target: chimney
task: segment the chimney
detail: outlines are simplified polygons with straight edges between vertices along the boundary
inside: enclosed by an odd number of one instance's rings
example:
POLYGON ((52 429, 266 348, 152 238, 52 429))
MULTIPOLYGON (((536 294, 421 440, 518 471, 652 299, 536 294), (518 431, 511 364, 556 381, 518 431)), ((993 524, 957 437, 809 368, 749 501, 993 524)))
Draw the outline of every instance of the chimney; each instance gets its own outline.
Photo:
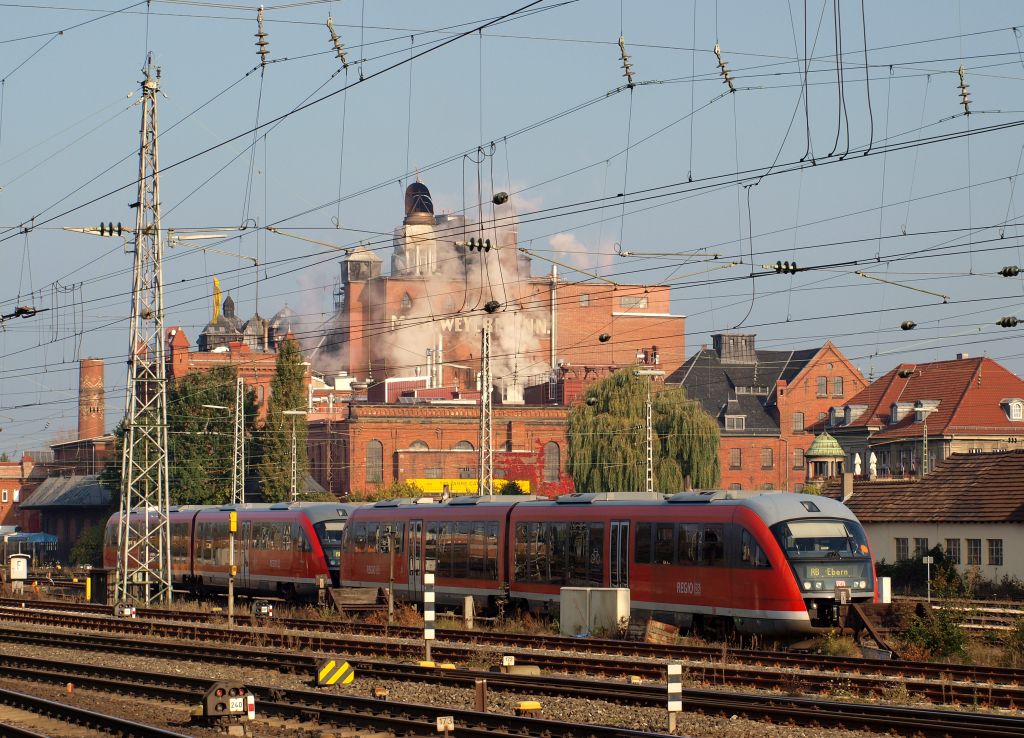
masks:
POLYGON ((845 472, 842 477, 842 502, 847 502, 853 495, 853 490, 854 474, 850 472, 845 472))
POLYGON ((755 334, 713 334, 712 337, 714 349, 723 363, 756 365, 757 361, 755 349, 755 334))
POLYGON ((104 364, 102 359, 94 358, 82 358, 80 362, 78 437, 78 439, 95 438, 104 434, 105 416, 104 385, 104 364))

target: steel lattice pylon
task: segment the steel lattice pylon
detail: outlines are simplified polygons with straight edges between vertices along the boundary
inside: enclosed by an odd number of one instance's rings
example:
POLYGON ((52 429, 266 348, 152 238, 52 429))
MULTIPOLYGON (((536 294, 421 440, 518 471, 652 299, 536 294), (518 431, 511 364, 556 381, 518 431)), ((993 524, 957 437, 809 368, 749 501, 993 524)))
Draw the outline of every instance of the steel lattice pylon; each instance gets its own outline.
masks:
POLYGON ((492 382, 490 358, 491 354, 491 326, 486 320, 482 332, 481 362, 480 379, 481 392, 480 409, 480 429, 478 475, 478 495, 493 495, 493 449, 492 445, 493 431, 492 396, 492 382))
POLYGON ((234 436, 232 486, 232 504, 245 504, 245 494, 244 490, 245 482, 244 428, 244 404, 245 384, 241 376, 236 378, 236 388, 234 418, 234 436))
POLYGON ((162 257, 163 244, 161 239, 157 129, 157 103, 159 68, 154 78, 149 57, 142 86, 142 122, 140 136, 138 197, 134 247, 133 282, 121 488, 117 575, 115 589, 117 601, 170 602, 172 596, 171 581, 166 396, 166 370, 164 356, 162 257))

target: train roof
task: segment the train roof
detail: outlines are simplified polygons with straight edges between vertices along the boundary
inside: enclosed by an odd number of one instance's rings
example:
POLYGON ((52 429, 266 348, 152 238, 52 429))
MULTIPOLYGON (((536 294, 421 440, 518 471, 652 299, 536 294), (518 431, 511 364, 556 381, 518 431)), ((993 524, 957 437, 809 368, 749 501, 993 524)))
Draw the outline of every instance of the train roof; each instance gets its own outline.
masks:
POLYGON ((472 506, 489 507, 509 507, 515 505, 553 508, 576 505, 625 506, 630 505, 655 506, 734 506, 752 509, 768 525, 787 520, 814 516, 856 520, 854 514, 842 503, 827 497, 778 491, 702 490, 671 495, 651 494, 641 492, 577 493, 562 495, 554 499, 525 495, 458 496, 441 502, 431 497, 395 499, 380 501, 364 509, 449 509, 453 508, 466 509, 472 506))
POLYGON ((291 511, 300 511, 305 513, 313 523, 328 519, 347 519, 353 510, 367 505, 363 503, 321 502, 278 502, 276 503, 256 503, 213 505, 177 505, 170 508, 170 513, 193 513, 237 511, 251 513, 291 511))

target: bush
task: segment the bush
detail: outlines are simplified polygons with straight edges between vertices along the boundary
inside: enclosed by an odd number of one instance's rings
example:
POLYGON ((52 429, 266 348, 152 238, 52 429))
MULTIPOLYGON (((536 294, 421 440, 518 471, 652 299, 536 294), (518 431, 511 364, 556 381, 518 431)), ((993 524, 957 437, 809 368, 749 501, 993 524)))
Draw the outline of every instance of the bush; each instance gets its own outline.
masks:
POLYGON ((81 535, 72 548, 69 554, 70 564, 74 566, 82 566, 87 565, 100 566, 102 562, 102 549, 104 533, 104 524, 98 524, 83 531, 81 535))
POLYGON ((390 485, 378 487, 372 490, 351 494, 351 499, 355 500, 376 501, 401 498, 418 498, 424 495, 423 491, 415 484, 407 482, 395 482, 390 485))
MULTIPOLYGON (((881 577, 891 577, 894 591, 924 595, 927 590, 927 567, 920 558, 899 561, 891 564, 883 560, 876 562, 876 576, 881 577)), ((966 595, 970 587, 941 546, 937 545, 927 552, 935 560, 931 566, 932 586, 935 591, 941 589, 951 594, 966 595)))
POLYGON ((939 581, 932 586, 938 608, 921 604, 910 619, 903 637, 904 642, 915 648, 913 650, 927 658, 961 658, 966 655, 967 635, 962 626, 968 615, 970 608, 962 582, 958 579, 960 587, 939 581))
POLYGON ((513 480, 509 480, 503 485, 500 495, 522 495, 526 493, 517 481, 513 480))

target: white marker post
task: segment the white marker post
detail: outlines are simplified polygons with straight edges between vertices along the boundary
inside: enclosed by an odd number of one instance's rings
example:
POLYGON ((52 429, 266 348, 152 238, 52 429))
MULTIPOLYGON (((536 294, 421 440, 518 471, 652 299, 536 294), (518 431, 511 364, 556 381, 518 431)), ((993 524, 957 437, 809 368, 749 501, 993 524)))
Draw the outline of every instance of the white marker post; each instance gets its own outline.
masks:
POLYGON ((926 566, 927 594, 927 601, 930 605, 931 599, 931 585, 930 570, 931 566, 934 562, 934 557, 929 555, 921 557, 926 566))
POLYGON ((435 576, 432 571, 427 571, 423 573, 423 635, 425 647, 425 661, 431 661, 431 641, 435 639, 435 601, 434 582, 435 576))
POLYGON ((669 663, 667 666, 667 707, 669 722, 669 733, 675 733, 677 725, 677 714, 682 711, 682 664, 678 663, 669 663))

